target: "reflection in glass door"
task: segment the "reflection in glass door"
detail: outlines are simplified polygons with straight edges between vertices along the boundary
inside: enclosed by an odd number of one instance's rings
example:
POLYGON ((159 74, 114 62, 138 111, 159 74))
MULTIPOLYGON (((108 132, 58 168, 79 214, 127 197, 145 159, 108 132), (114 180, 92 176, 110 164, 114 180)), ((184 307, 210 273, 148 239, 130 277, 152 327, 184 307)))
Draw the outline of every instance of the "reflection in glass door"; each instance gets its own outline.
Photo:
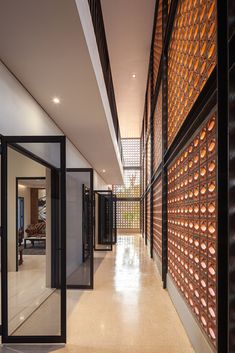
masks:
POLYGON ((93 223, 93 169, 89 168, 74 168, 66 170, 66 201, 67 223, 67 262, 66 266, 67 288, 74 289, 93 289, 93 223))
POLYGON ((2 339, 3 343, 49 343, 66 341, 66 303, 65 256, 65 138, 61 136, 55 137, 2 137, 1 199, 2 241, 2 288, 3 314, 2 339), (21 199, 24 199, 24 211, 23 215, 19 211, 21 199))
POLYGON ((95 219, 94 250, 99 251, 112 251, 113 239, 113 196, 111 190, 95 190, 94 195, 94 201, 95 205, 94 209, 95 215, 95 219))

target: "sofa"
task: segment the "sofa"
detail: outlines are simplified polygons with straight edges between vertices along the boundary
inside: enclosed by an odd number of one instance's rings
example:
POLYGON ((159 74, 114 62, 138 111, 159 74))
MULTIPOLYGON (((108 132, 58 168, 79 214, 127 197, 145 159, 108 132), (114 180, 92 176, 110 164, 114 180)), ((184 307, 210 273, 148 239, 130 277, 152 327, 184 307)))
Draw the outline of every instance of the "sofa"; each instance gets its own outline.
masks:
POLYGON ((44 241, 45 245, 46 243, 46 222, 42 221, 39 222, 34 224, 27 225, 29 226, 25 229, 25 231, 27 235, 24 239, 24 246, 26 249, 26 245, 28 239, 34 247, 35 240, 36 241, 44 241))

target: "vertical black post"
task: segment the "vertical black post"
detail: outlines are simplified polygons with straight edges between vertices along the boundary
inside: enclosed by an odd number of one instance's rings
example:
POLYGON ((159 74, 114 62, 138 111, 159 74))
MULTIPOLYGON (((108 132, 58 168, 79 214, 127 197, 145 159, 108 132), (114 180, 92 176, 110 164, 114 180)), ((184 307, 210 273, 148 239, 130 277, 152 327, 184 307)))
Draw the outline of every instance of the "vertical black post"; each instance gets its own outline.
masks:
POLYGON ((91 258, 90 267, 90 281, 91 289, 95 288, 94 287, 94 231, 95 233, 94 224, 94 195, 94 173, 93 168, 90 173, 90 185, 89 204, 89 228, 90 248, 90 260, 91 258))
POLYGON ((7 275, 8 271, 7 256, 7 144, 4 137, 1 137, 1 280, 2 284, 1 289, 1 301, 2 323, 2 343, 4 343, 8 334, 8 277, 7 275))
POLYGON ((58 238, 58 234, 60 234, 60 218, 58 217, 60 208, 60 174, 56 169, 51 169, 51 176, 50 180, 51 188, 51 261, 51 288, 60 288, 61 284, 60 271, 60 258, 61 254, 58 250, 60 247, 60 243, 61 239, 58 238))
POLYGON ((234 211, 235 189, 234 185, 235 175, 235 165, 234 161, 235 149, 235 84, 235 24, 234 20, 235 16, 235 8, 233 0, 229 0, 228 12, 229 34, 230 43, 229 52, 229 69, 230 67, 229 76, 229 157, 230 155, 229 164, 229 294, 229 325, 228 329, 229 339, 228 347, 229 352, 235 352, 235 314, 234 316, 235 308, 235 270, 234 266, 235 260, 235 244, 234 240, 235 228, 235 215, 234 211))
MULTIPOLYGON (((163 288, 166 288, 167 282, 168 254, 167 224, 167 168, 164 162, 164 156, 167 149, 167 138, 168 116, 168 97, 167 74, 167 67, 168 63, 167 56, 167 48, 164 48, 164 44, 163 42, 162 65, 162 274, 163 288)), ((163 0, 163 24, 162 22, 163 30, 163 39, 164 41, 168 12, 168 2, 165 0, 163 0)))
POLYGON ((61 267, 60 265, 61 271, 61 331, 62 341, 66 344, 67 328, 67 323, 66 319, 67 315, 66 302, 66 138, 64 135, 61 139, 60 147, 61 151, 60 156, 60 167, 61 173, 60 171, 61 176, 60 180, 61 196, 60 208, 61 230, 60 248, 61 258, 61 267))
POLYGON ((218 108, 217 127, 218 161, 218 173, 217 188, 218 206, 217 253, 217 349, 219 353, 224 353, 228 351, 228 236, 228 174, 229 167, 228 156, 228 132, 228 74, 229 70, 228 53, 228 5, 227 0, 217 1, 217 87, 217 104, 218 108))
POLYGON ((228 230, 228 172, 229 168, 228 155, 228 99, 228 74, 229 70, 228 53, 228 5, 227 0, 217 1, 217 104, 218 108, 217 127, 218 161, 218 178, 217 182, 218 188, 218 213, 217 215, 218 219, 217 254, 217 348, 219 353, 226 352, 228 351, 228 341, 227 337, 228 333, 228 239, 229 235, 228 230))

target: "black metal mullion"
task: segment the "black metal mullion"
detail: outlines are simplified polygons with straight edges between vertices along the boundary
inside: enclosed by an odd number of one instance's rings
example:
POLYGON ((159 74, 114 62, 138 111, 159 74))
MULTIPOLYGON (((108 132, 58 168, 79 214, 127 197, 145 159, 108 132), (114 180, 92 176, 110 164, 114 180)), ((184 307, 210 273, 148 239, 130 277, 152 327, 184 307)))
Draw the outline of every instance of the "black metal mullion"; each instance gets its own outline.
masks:
MULTIPOLYGON (((163 162, 162 164, 162 274, 163 288, 166 288, 167 284, 168 257, 168 245, 167 222, 167 169, 163 162)), ((167 77, 168 69, 168 46, 166 47, 163 43, 163 48, 162 59, 163 57, 162 66, 162 103, 162 162, 164 159, 164 155, 167 148, 167 140, 168 132, 167 134, 168 126, 168 83, 167 77)), ((163 38, 165 38, 166 21, 168 17, 168 0, 163 0, 163 38)), ((172 20, 172 26, 173 28, 174 17, 172 20)))
POLYGON ((218 173, 217 178, 217 196, 218 200, 217 221, 218 222, 217 229, 218 234, 217 239, 217 347, 218 353, 228 352, 228 264, 228 241, 229 237, 228 218, 229 201, 228 197, 229 193, 228 185, 229 167, 229 150, 228 146, 229 140, 229 118, 228 114, 229 98, 229 91, 228 87, 229 79, 229 59, 228 16, 228 4, 227 0, 217 1, 217 113, 217 151, 218 165, 217 169, 218 173))
POLYGON ((8 335, 8 269, 7 254, 8 250, 7 241, 7 206, 6 208, 7 202, 7 162, 8 158, 7 151, 7 144, 5 139, 2 135, 1 140, 1 280, 2 284, 1 297, 1 304, 2 326, 2 340, 3 344, 6 340, 8 335))

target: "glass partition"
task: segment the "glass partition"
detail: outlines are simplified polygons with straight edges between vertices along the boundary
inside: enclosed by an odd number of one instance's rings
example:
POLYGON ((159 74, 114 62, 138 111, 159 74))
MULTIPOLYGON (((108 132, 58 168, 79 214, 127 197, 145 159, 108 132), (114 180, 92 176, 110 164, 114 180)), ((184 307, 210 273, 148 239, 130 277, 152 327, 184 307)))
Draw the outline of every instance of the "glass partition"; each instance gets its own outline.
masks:
MULTIPOLYGON (((1 313, 2 309, 1 294, 1 290, 0 291, 0 327, 2 327, 2 311, 1 313)), ((0 265, 1 263, 1 248, 2 230, 0 227, 0 265)), ((1 288, 2 282, 1 265, 0 268, 0 288, 1 288)), ((2 165, 1 160, 1 153, 0 156, 0 186, 1 184, 1 163, 2 165)), ((0 223, 2 227, 1 216, 1 201, 0 203, 0 223)), ((0 199, 2 199, 1 191, 1 187, 0 190, 0 199)), ((1 137, 0 139, 0 150, 1 148, 1 137)))
POLYGON ((112 191, 107 190, 103 191, 97 190, 94 193, 94 198, 95 208, 94 206, 95 216, 95 245, 94 249, 97 251, 111 251, 113 242, 113 200, 112 191))
POLYGON ((93 288, 93 197, 93 169, 67 169, 66 178, 66 200, 67 222, 67 280, 67 288, 80 289, 89 289, 93 288))
POLYGON ((114 246, 117 242, 117 206, 116 208, 117 204, 117 199, 116 195, 113 194, 113 244, 114 246))
POLYGON ((2 152, 3 163, 1 176, 2 180, 2 204, 6 208, 1 210, 2 220, 3 240, 2 244, 4 256, 1 263, 3 272, 2 295, 4 305, 3 318, 3 342, 40 342, 65 342, 66 307, 65 266, 65 209, 63 200, 65 196, 65 164, 64 141, 63 137, 52 138, 52 142, 47 137, 3 137, 2 152))

